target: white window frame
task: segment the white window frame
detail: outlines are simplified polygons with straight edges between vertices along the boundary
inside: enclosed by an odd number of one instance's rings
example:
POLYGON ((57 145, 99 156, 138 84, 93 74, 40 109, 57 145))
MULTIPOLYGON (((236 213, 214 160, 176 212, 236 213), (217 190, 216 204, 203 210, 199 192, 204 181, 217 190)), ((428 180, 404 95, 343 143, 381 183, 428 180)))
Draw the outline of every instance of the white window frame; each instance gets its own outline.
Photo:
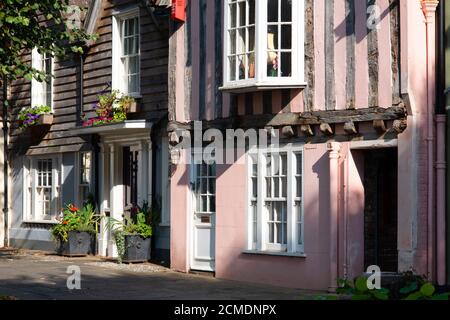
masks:
POLYGON ((289 144, 279 148, 254 148, 247 153, 247 222, 248 226, 247 247, 247 251, 271 254, 276 253, 291 255, 304 255, 304 177, 304 149, 303 145, 297 144, 289 144), (287 242, 286 246, 270 244, 268 240, 269 235, 268 226, 268 218, 269 214, 268 210, 265 206, 266 198, 266 154, 287 153, 287 159, 287 242), (295 193, 296 189, 295 185, 296 169, 296 154, 301 154, 302 163, 301 168, 301 197, 297 198, 295 193), (253 162, 252 157, 257 158, 257 198, 255 199, 252 192, 252 168, 253 162), (257 238, 255 243, 254 238, 255 232, 254 227, 253 210, 252 203, 256 200, 257 204, 257 228, 256 232, 257 238), (298 238, 298 227, 299 223, 296 209, 298 201, 300 204, 301 230, 301 243, 298 238))
POLYGON ((82 200, 83 202, 82 195, 82 188, 88 187, 90 193, 92 192, 93 188, 94 169, 94 165, 93 152, 89 150, 87 151, 81 151, 77 153, 76 154, 76 166, 75 164, 76 172, 75 182, 76 198, 76 204, 80 206, 82 206, 83 205, 82 200), (81 156, 86 153, 89 153, 91 157, 90 178, 89 176, 90 181, 89 184, 83 184, 81 180, 81 175, 83 167, 81 156))
POLYGON ((230 26, 229 5, 230 1, 249 1, 247 0, 224 0, 224 32, 223 37, 224 41, 223 62, 223 85, 221 89, 226 91, 235 92, 296 88, 302 88, 306 86, 304 72, 304 37, 304 0, 292 0, 292 55, 291 59, 292 77, 267 77, 267 28, 268 24, 267 19, 267 0, 255 0, 255 20, 256 25, 255 36, 255 79, 234 80, 234 81, 229 80, 229 70, 228 55, 230 46, 228 32, 230 26))
MULTIPOLYGON (((34 107, 45 105, 49 106, 51 108, 51 112, 53 112, 54 96, 54 81, 53 77, 50 81, 50 84, 44 82, 40 82, 33 78, 31 81, 31 106, 34 107), (46 96, 47 93, 46 86, 50 85, 50 90, 51 100, 49 104, 46 96)), ((40 71, 44 71, 43 67, 42 67, 44 56, 38 52, 37 48, 34 48, 31 53, 32 59, 32 67, 40 71)), ((54 73, 54 58, 50 56, 51 62, 51 68, 50 72, 52 76, 54 73)))
POLYGON ((44 156, 36 156, 28 157, 24 159, 25 162, 23 168, 23 218, 24 222, 39 223, 56 223, 60 212, 59 211, 61 207, 62 181, 63 172, 62 161, 62 155, 46 155, 44 156), (52 160, 52 187, 51 210, 51 214, 47 216, 41 215, 36 212, 36 206, 35 201, 36 201, 37 167, 39 160, 52 160))
POLYGON ((142 98, 141 91, 142 91, 141 84, 141 79, 142 75, 141 68, 141 48, 142 42, 140 20, 140 14, 139 7, 133 7, 128 9, 114 12, 112 18, 112 89, 118 90, 122 93, 137 98, 142 98), (123 21, 134 18, 138 18, 138 26, 139 48, 138 57, 139 65, 138 88, 139 92, 129 93, 128 90, 128 82, 123 80, 126 72, 124 64, 122 63, 123 53, 122 29, 123 21))

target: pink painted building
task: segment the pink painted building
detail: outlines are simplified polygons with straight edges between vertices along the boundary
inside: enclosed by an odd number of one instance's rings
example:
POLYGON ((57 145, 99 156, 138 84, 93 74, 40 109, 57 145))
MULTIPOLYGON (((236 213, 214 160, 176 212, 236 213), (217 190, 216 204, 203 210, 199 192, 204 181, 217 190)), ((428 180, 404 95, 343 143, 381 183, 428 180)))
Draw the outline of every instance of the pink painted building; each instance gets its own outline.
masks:
POLYGON ((247 281, 298 288, 324 290, 335 288, 337 278, 351 278, 361 275, 369 266, 376 265, 384 272, 415 271, 445 284, 445 212, 442 176, 446 172, 436 163, 443 163, 443 134, 445 118, 435 116, 435 26, 438 1, 402 0, 215 0, 188 0, 185 22, 172 22, 169 55, 169 126, 171 149, 170 197, 171 219, 171 267, 184 273, 193 270, 213 272, 217 278, 247 281), (224 134, 227 129, 274 129, 280 132, 280 146, 271 150, 260 147, 249 148, 239 161, 225 164, 188 164, 192 151, 177 149, 182 136, 192 132, 196 123, 224 134))

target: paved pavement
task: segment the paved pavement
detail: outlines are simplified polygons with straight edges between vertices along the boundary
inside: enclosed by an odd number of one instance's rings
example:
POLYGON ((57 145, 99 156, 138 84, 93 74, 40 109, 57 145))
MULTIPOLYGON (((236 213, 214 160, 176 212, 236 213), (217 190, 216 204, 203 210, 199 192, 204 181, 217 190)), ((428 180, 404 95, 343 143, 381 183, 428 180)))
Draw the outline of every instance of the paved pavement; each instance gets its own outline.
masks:
POLYGON ((299 290, 273 287, 232 281, 220 280, 207 276, 177 273, 165 268, 149 264, 128 266, 119 266, 94 257, 72 259, 31 251, 10 251, 0 250, 0 296, 13 296, 21 300, 35 299, 40 300, 108 299, 119 300, 235 300, 296 300, 314 298, 316 293, 299 290), (68 290, 67 285, 67 268, 72 265, 79 265, 81 272, 81 290, 68 290))

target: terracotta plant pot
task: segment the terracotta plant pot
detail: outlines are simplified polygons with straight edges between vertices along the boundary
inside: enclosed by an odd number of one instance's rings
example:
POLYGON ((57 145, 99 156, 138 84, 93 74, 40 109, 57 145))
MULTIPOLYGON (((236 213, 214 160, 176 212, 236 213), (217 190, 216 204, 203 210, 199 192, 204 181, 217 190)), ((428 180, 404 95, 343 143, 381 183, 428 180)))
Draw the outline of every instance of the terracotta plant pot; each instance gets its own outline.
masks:
POLYGON ((127 113, 138 113, 140 111, 139 104, 135 101, 130 103, 129 103, 126 109, 127 111, 127 113))
POLYGON ((52 125, 53 123, 54 118, 53 114, 42 114, 37 121, 36 125, 52 125))

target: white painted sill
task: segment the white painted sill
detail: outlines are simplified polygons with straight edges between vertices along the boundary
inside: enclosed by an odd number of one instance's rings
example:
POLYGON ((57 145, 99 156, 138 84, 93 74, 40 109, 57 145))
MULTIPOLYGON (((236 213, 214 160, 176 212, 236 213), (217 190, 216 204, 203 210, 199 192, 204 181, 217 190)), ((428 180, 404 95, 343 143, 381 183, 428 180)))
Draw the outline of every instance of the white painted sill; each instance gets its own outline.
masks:
POLYGON ((32 224, 55 225, 60 223, 59 221, 51 220, 25 220, 21 222, 25 224, 32 224))
POLYGON ((248 250, 244 250, 243 253, 245 254, 254 255, 273 256, 289 257, 298 258, 307 258, 307 255, 303 253, 290 253, 286 252, 266 251, 248 250))
POLYGON ((251 83, 245 83, 239 84, 241 83, 226 84, 218 89, 225 92, 234 93, 242 93, 264 91, 272 90, 291 89, 301 89, 306 87, 308 85, 305 83, 299 83, 291 82, 293 83, 262 82, 255 82, 251 83))

